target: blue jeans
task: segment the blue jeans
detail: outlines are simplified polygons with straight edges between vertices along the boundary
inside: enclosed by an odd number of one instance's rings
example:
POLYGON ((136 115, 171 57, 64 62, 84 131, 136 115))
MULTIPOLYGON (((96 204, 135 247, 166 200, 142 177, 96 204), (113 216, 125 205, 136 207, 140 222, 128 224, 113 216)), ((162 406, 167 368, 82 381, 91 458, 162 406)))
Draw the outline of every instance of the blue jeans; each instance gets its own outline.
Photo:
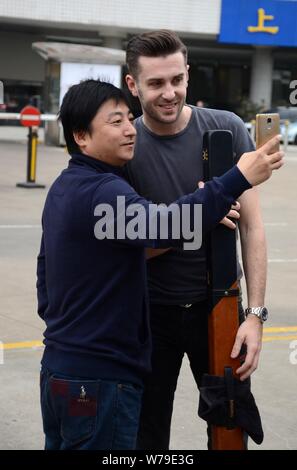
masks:
POLYGON ((128 450, 135 449, 142 395, 142 387, 137 386, 127 383, 97 379, 88 379, 68 376, 52 373, 43 368, 40 377, 41 406, 45 439, 45 450, 128 450))

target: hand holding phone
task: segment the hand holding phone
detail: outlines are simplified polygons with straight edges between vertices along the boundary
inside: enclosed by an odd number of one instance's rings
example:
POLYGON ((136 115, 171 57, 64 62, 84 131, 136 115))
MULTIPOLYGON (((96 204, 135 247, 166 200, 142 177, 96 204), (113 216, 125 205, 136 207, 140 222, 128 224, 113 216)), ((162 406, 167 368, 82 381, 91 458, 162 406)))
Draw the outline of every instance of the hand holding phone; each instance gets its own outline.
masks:
POLYGON ((260 184, 270 178, 272 171, 281 168, 283 162, 284 152, 279 150, 275 152, 275 149, 279 148, 279 145, 281 136, 279 135, 273 137, 255 151, 244 153, 239 160, 237 164, 239 169, 252 186, 260 184))

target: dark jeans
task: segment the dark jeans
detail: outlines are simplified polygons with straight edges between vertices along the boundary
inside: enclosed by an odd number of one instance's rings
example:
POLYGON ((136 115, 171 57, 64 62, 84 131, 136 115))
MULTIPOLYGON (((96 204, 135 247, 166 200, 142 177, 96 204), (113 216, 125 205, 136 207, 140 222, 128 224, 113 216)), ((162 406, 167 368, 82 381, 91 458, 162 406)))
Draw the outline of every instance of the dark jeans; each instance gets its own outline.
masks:
MULTIPOLYGON (((169 448, 171 420, 172 416, 174 396, 178 378, 184 354, 187 354, 192 372, 198 388, 200 384, 203 373, 208 372, 208 305, 206 301, 194 304, 190 309, 179 306, 162 305, 150 304, 150 310, 151 326, 153 339, 152 372, 145 384, 138 436, 137 448, 148 450, 164 450, 169 448)), ((240 304, 240 320, 242 321, 243 310, 240 304)))
POLYGON ((40 376, 41 406, 45 439, 45 450, 128 450, 135 449, 141 402, 142 388, 131 384, 100 380, 70 377, 59 374, 55 374, 43 369, 40 376))

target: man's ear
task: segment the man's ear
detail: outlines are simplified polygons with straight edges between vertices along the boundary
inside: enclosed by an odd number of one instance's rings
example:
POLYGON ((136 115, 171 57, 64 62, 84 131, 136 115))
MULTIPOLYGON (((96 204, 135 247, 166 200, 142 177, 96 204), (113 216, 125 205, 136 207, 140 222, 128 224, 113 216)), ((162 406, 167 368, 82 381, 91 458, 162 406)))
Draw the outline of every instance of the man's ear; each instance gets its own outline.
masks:
POLYGON ((77 131, 73 132, 73 136, 76 143, 80 148, 84 148, 87 143, 87 138, 88 134, 86 131, 80 130, 81 131, 77 131))
POLYGON ((187 63, 186 70, 187 68, 186 77, 187 85, 186 85, 188 88, 189 74, 189 69, 190 67, 187 63))
POLYGON ((127 74, 125 78, 127 86, 128 86, 129 90, 132 94, 134 97, 138 97, 138 93, 136 84, 136 80, 134 79, 132 75, 128 74, 127 74))

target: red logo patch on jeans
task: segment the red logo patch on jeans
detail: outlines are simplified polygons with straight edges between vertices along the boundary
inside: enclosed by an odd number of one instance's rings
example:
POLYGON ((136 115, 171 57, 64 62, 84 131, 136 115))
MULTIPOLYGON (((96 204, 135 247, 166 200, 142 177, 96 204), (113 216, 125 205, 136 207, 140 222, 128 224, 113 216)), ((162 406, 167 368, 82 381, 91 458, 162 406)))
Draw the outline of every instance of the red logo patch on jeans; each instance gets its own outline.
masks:
POLYGON ((87 397, 85 398, 71 398, 69 404, 69 416, 76 417, 89 417, 96 416, 97 408, 97 402, 96 398, 91 397, 87 397))

